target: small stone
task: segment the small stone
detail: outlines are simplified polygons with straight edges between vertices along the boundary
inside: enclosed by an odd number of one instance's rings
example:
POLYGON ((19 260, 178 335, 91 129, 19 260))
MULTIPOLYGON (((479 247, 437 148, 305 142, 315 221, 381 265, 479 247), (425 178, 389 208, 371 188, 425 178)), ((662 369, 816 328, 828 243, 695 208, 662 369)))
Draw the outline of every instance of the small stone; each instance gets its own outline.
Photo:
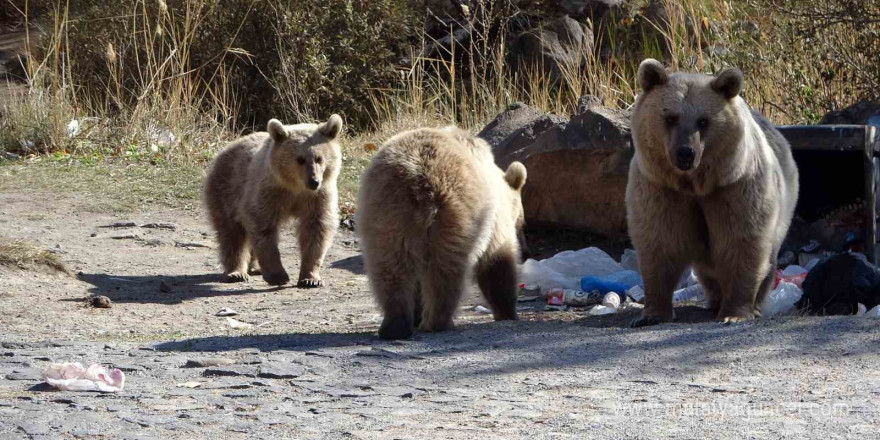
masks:
POLYGON ((106 296, 98 296, 90 298, 90 303, 93 307, 98 308, 110 308, 112 305, 112 301, 106 296))
POLYGON ((408 393, 403 394, 399 397, 407 399, 411 399, 415 396, 414 395, 412 392, 408 392, 408 393))
POLYGON ((25 421, 18 424, 18 428, 26 434, 31 436, 42 435, 46 435, 50 433, 50 429, 47 423, 43 423, 36 421, 25 421))
POLYGON ((5 378, 12 381, 38 381, 43 380, 42 374, 35 370, 33 371, 15 371, 6 375, 5 378))
POLYGON ((240 376, 254 377, 256 375, 253 368, 234 366, 236 367, 229 367, 209 368, 204 371, 203 375, 208 377, 213 376, 229 376, 233 377, 240 376))
POLYGON ((216 357, 217 358, 199 358, 187 360, 184 366, 186 368, 200 368, 215 367, 235 364, 235 360, 232 359, 216 357))
POLYGON ((257 377, 272 379, 292 379, 301 376, 304 372, 304 368, 297 365, 285 365, 273 364, 261 367, 257 377))
POLYGON ((143 225, 142 224, 141 228, 154 229, 159 229, 172 230, 172 231, 176 230, 176 226, 174 224, 168 223, 148 223, 143 225))
POLYGON ((128 228, 135 227, 137 226, 135 222, 131 221, 118 221, 120 222, 116 222, 106 225, 100 227, 107 228, 128 228))
POLYGON ((238 312, 230 308, 224 307, 219 310, 219 311, 215 313, 215 316, 222 317, 234 316, 238 315, 238 312))
POLYGON ((159 291, 164 293, 168 293, 172 292, 172 288, 165 280, 161 280, 159 284, 159 291))

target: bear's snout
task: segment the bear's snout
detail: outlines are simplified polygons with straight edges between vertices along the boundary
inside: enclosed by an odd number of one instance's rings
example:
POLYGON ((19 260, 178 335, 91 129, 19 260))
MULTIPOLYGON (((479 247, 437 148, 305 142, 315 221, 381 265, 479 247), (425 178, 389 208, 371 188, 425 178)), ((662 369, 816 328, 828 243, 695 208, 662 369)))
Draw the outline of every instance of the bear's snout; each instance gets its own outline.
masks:
POLYGON ((693 148, 689 147, 681 147, 677 149, 676 154, 676 166, 682 171, 687 171, 693 168, 696 156, 696 152, 693 148))
POLYGON ((320 183, 317 179, 313 178, 309 178, 307 184, 307 185, 310 190, 316 190, 320 187, 320 183))

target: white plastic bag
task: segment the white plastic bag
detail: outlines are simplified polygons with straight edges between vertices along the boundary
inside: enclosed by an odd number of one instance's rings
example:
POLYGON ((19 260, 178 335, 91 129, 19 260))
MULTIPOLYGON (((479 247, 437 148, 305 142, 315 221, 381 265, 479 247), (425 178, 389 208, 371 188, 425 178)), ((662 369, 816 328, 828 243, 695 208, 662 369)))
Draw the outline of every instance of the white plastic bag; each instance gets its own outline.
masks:
POLYGON ((776 288, 768 294, 761 308, 761 313, 762 317, 767 318, 777 315, 781 315, 791 313, 795 304, 801 299, 803 292, 794 284, 785 281, 781 281, 776 288))
POLYGON ((632 249, 626 249, 621 257, 620 266, 625 270, 630 270, 637 271, 639 270, 638 266, 637 255, 636 251, 632 249))
POLYGON ((66 391, 83 391, 118 392, 124 388, 125 378, 124 373, 118 369, 108 369, 98 364, 93 364, 87 368, 78 363, 52 363, 43 373, 46 382, 55 389, 66 391))
POLYGON ((564 251, 550 258, 538 261, 530 259, 520 266, 520 283, 527 284, 539 284, 542 290, 552 288, 559 288, 576 290, 580 288, 580 281, 582 277, 589 275, 602 276, 621 271, 621 266, 605 252, 594 247, 573 251, 564 251))

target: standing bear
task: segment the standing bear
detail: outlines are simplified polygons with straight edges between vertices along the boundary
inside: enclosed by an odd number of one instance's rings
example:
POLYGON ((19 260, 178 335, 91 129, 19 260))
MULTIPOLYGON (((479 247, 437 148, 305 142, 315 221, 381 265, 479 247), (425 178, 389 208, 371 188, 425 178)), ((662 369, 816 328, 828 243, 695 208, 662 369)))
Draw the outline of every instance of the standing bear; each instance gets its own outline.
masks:
POLYGON ((323 124, 284 125, 276 119, 269 120, 266 132, 259 132, 237 139, 217 155, 207 177, 203 197, 212 224, 217 233, 221 261, 227 282, 246 281, 250 274, 261 274, 269 285, 284 285, 290 280, 282 264, 278 246, 279 228, 292 217, 296 219, 299 246, 301 253, 301 265, 297 286, 302 287, 317 287, 322 285, 319 270, 338 226, 337 179, 341 164, 341 152, 338 142, 343 120, 336 114, 323 124))
POLYGON ((526 180, 526 169, 520 162, 513 162, 504 172, 496 165, 489 144, 455 127, 441 129, 420 129, 398 134, 386 142, 375 156, 362 177, 356 223, 367 271, 375 298, 385 315, 378 334, 384 339, 399 339, 411 337, 414 327, 427 332, 445 331, 453 327, 453 316, 468 280, 474 275, 497 320, 516 320, 516 267, 524 244, 522 230, 524 218, 520 192, 526 180))
POLYGON ((737 68, 726 69, 716 76, 684 73, 668 74, 658 61, 646 58, 639 67, 638 78, 642 91, 636 100, 632 116, 632 131, 635 155, 631 162, 626 195, 627 217, 630 237, 638 253, 639 266, 645 287, 645 306, 641 317, 630 324, 636 327, 671 321, 674 317, 672 295, 680 276, 688 265, 692 265, 716 319, 731 323, 760 316, 759 309, 774 280, 777 254, 791 222, 798 195, 798 173, 788 143, 769 121, 751 110, 740 96, 744 76, 737 68))

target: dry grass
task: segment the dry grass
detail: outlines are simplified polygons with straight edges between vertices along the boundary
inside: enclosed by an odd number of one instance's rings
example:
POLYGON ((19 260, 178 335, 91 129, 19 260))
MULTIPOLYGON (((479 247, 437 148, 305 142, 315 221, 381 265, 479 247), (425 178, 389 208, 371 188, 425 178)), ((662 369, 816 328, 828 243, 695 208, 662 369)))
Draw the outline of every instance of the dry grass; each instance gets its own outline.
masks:
POLYGON ((22 269, 28 269, 43 266, 69 275, 69 272, 61 260, 54 254, 34 244, 24 240, 15 240, 0 236, 0 265, 15 267, 22 269))
MULTIPOLYGON (((230 87, 233 65, 220 62, 208 69, 192 60, 194 39, 208 13, 194 0, 186 0, 187 12, 175 15, 163 10, 158 20, 140 7, 129 15, 129 34, 117 35, 100 60, 111 74, 96 84, 75 84, 70 71, 70 35, 76 29, 63 2, 57 2, 47 52, 26 62, 29 92, 0 102, 0 164, 6 150, 31 159, 0 167, 0 190, 13 190, 26 187, 86 191, 113 201, 112 210, 129 210, 152 203, 195 208, 204 168, 221 146, 240 134, 240 95, 248 92, 230 87), (116 53, 122 47, 138 56, 133 61, 116 53), (72 119, 78 121, 78 130, 68 130, 72 119)), ((779 45, 783 16, 766 6, 767 0, 740 2, 692 0, 686 1, 661 0, 667 12, 665 21, 644 23, 631 14, 586 24, 596 30, 596 45, 610 49, 603 51, 580 48, 584 56, 560 67, 561 80, 550 78, 540 66, 513 71, 507 62, 504 40, 477 34, 463 47, 466 57, 451 52, 435 57, 420 57, 416 47, 396 86, 371 90, 373 131, 350 134, 343 142, 344 160, 339 186, 343 213, 353 211, 358 180, 372 153, 363 145, 378 145, 395 133, 416 127, 455 124, 476 131, 515 100, 558 114, 572 114, 581 95, 592 94, 606 107, 622 109, 630 106, 637 92, 635 79, 638 63, 645 57, 663 58, 674 69, 712 73, 729 64, 746 69, 745 98, 777 123, 814 123, 827 107, 841 106, 852 100, 852 90, 838 83, 822 81, 825 70, 815 62, 817 48, 805 42, 779 45), (751 33, 740 25, 745 20, 755 21, 759 31, 751 33)), ((251 56, 230 41, 218 58, 251 56)), ((507 24, 503 19, 493 31, 503 33, 507 24)), ((485 5, 505 3, 475 0, 485 5)))

